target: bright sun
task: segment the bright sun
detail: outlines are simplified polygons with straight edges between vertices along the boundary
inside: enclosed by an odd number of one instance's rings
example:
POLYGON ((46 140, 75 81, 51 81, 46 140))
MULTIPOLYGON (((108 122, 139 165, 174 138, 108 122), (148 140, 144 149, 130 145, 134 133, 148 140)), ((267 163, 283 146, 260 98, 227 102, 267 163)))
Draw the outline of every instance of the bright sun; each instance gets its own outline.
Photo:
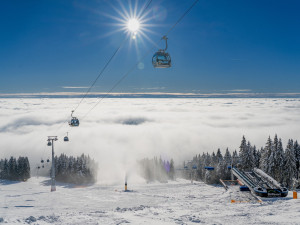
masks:
POLYGON ((148 27, 153 27, 153 24, 147 24, 153 18, 148 14, 151 14, 152 8, 147 10, 148 6, 145 1, 133 0, 127 0, 128 4, 125 5, 122 3, 126 1, 115 1, 120 3, 120 7, 112 7, 116 12, 112 15, 107 14, 106 16, 116 21, 118 23, 111 23, 112 27, 118 25, 119 29, 111 32, 110 34, 112 34, 119 31, 123 31, 126 36, 130 39, 130 46, 133 42, 136 46, 138 49, 138 43, 144 43, 143 37, 152 42, 150 38, 145 34, 148 32, 154 32, 148 27), (141 7, 138 6, 138 2, 145 2, 141 7), (135 2, 134 6, 129 2, 135 2))
POLYGON ((137 32, 140 26, 140 22, 135 18, 130 18, 132 19, 129 19, 127 23, 127 27, 129 30, 129 31, 133 32, 137 32))

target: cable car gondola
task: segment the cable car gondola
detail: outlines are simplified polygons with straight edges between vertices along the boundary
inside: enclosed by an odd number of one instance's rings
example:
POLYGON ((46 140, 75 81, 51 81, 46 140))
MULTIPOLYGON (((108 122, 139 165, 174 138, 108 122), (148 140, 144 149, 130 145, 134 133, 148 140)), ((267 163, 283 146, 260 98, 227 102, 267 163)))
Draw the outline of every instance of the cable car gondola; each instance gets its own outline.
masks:
POLYGON ((71 114, 71 118, 72 116, 70 123, 69 121, 69 125, 72 127, 76 127, 79 126, 79 120, 75 117, 73 117, 73 115, 74 109, 71 114))
POLYGON ((64 138, 64 141, 67 142, 69 141, 68 135, 68 131, 67 134, 64 138))
POLYGON ((167 40, 168 38, 165 36, 163 36, 162 39, 164 39, 166 42, 166 48, 164 49, 160 49, 153 55, 152 60, 152 64, 154 67, 155 68, 167 68, 171 67, 171 59, 170 55, 166 51, 168 47, 167 40))

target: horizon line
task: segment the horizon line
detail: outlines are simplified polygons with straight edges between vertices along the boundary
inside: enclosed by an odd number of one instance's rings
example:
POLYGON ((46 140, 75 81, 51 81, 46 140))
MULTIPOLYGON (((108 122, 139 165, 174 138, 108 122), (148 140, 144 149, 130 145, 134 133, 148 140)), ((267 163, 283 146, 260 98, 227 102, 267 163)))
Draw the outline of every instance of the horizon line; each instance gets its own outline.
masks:
MULTIPOLYGON (((253 92, 245 92, 241 93, 233 92, 223 93, 219 92, 211 93, 191 93, 169 92, 114 92, 110 93, 100 92, 90 92, 86 98, 95 98, 99 97, 116 98, 152 98, 150 97, 157 98, 300 98, 300 93, 296 92, 267 93, 253 92)), ((86 93, 78 92, 38 92, 34 93, 0 93, 0 98, 40 98, 38 97, 45 98, 78 98, 83 97, 86 93)))

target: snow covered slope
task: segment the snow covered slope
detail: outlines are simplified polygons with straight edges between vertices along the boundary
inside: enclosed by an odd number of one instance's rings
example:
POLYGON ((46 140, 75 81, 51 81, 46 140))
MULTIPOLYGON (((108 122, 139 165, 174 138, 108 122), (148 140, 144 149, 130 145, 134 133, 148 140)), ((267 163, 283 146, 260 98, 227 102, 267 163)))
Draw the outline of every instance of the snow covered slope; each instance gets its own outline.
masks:
POLYGON ((227 192, 221 187, 210 186, 200 182, 191 183, 186 180, 178 180, 164 184, 156 183, 149 184, 143 183, 137 184, 129 182, 128 187, 132 192, 123 192, 123 185, 101 185, 97 184, 86 187, 80 187, 64 184, 57 184, 57 191, 51 193, 48 178, 35 177, 24 183, 8 182, 0 181, 0 221, 6 222, 10 224, 112 224, 193 224, 197 223, 208 224, 300 224, 300 200, 294 200, 288 197, 283 200, 271 200, 261 203, 230 203, 233 193, 227 192))

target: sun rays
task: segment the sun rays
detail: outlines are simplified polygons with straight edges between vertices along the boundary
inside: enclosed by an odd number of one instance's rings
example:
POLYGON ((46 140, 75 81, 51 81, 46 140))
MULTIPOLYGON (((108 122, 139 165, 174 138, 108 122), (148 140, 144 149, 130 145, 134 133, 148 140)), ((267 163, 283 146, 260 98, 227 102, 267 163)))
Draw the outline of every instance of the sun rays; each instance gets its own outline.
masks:
POLYGON ((103 13, 103 15, 113 20, 113 22, 106 25, 116 27, 118 28, 112 31, 108 35, 112 35, 116 33, 121 32, 125 34, 125 37, 130 37, 130 48, 133 44, 138 54, 139 44, 145 45, 145 41, 152 43, 150 44, 155 44, 149 36, 149 34, 156 34, 156 32, 152 29, 157 25, 148 23, 152 20, 152 9, 146 1, 141 5, 139 5, 137 0, 133 1, 128 0, 128 4, 124 5, 124 2, 119 0, 118 5, 114 5, 110 3, 110 5, 114 11, 113 15, 108 13, 103 13))

